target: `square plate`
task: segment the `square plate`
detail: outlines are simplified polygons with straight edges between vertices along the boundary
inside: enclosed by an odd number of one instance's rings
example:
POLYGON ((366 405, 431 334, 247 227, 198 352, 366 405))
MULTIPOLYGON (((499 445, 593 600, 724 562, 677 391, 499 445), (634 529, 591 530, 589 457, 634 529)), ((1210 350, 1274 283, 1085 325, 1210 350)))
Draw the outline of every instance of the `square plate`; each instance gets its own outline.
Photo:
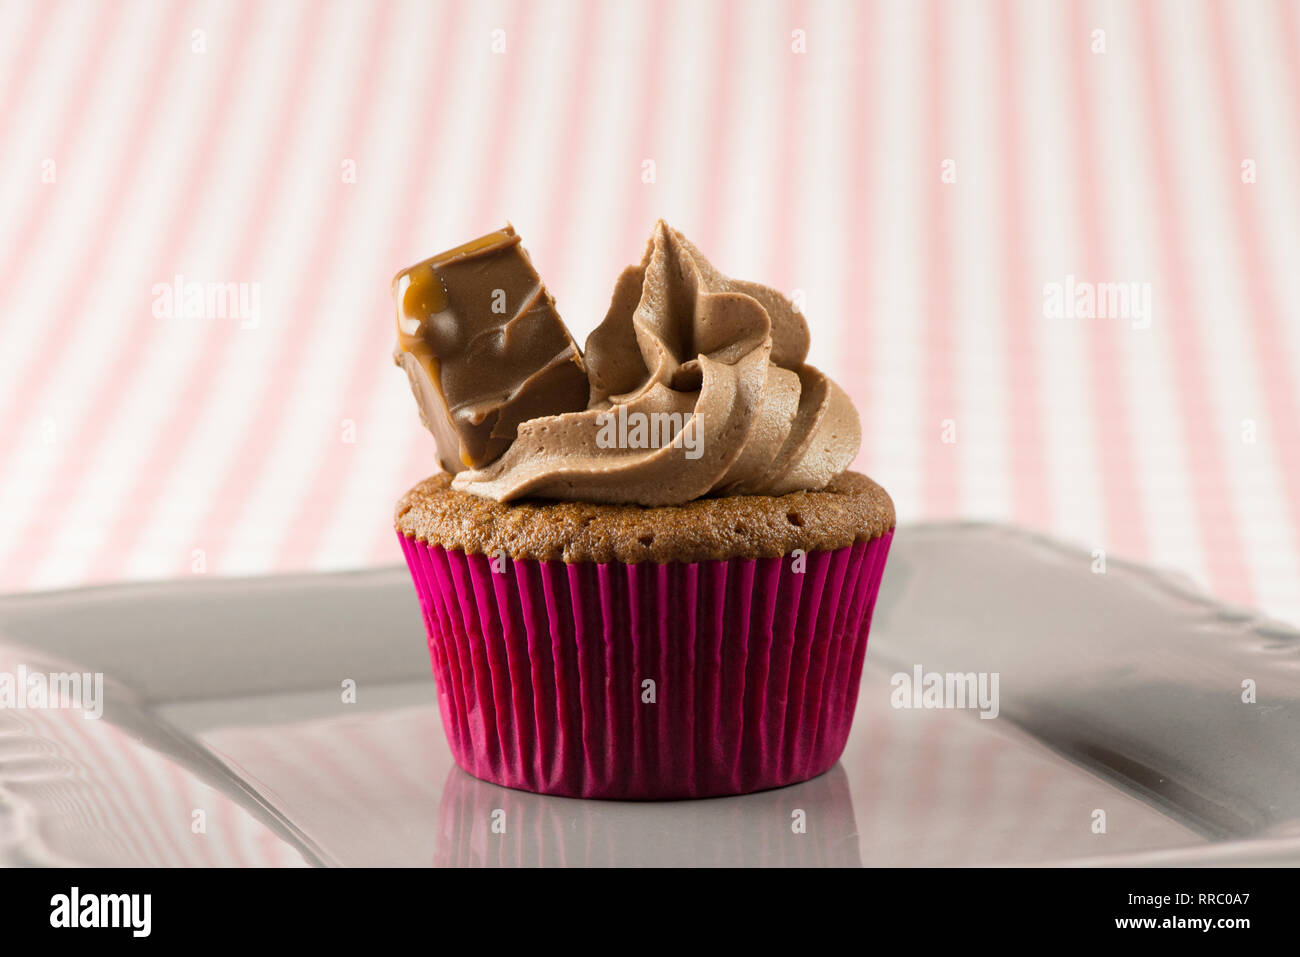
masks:
POLYGON ((101 719, 74 709, 0 708, 0 862, 10 865, 681 865, 1300 864, 1300 632, 1213 601, 1153 569, 1114 561, 1094 575, 1091 556, 1034 534, 991 524, 932 524, 899 529, 878 601, 853 731, 840 764, 811 782, 743 797, 660 803, 598 802, 532 795, 479 782, 454 766, 442 733, 418 606, 404 567, 351 573, 117 586, 0 598, 0 674, 104 673, 101 719), (912 698, 898 690, 920 668, 923 673, 997 675, 997 715, 990 721, 973 708, 895 707, 912 698))

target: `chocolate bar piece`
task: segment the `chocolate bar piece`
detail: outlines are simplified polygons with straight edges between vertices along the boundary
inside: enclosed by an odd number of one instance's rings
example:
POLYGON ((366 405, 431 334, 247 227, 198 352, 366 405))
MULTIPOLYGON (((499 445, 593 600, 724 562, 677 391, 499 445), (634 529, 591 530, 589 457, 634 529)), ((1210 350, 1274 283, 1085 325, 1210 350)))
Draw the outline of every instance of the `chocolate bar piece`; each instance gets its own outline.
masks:
POLYGON ((425 425, 435 437, 442 466, 450 473, 484 466, 499 457, 514 441, 518 425, 529 419, 586 409, 590 387, 581 355, 512 226, 508 226, 401 271, 392 282, 397 308, 398 345, 393 358, 408 374, 425 425))

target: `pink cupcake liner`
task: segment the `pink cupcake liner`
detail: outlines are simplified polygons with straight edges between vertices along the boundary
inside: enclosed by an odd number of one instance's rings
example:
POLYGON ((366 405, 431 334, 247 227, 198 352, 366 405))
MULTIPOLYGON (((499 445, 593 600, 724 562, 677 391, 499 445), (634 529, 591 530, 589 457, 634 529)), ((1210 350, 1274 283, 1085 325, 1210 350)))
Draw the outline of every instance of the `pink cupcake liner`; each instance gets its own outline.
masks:
POLYGON ((666 799, 741 794, 804 781, 828 771, 844 750, 854 712, 872 613, 893 531, 866 543, 807 555, 804 571, 796 572, 792 557, 658 564, 574 563, 505 560, 503 572, 493 573, 490 558, 435 546, 398 534, 419 595, 445 732, 455 760, 467 773, 491 783, 545 794, 610 799, 666 799), (645 680, 654 681, 654 703, 642 701, 645 680))

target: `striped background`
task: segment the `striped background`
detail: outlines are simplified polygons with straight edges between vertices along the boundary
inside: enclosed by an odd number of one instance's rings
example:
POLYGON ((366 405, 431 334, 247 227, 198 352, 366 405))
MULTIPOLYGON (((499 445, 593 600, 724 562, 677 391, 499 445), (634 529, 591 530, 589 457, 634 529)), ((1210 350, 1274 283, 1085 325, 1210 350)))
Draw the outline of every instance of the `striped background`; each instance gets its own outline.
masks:
POLYGON ((435 461, 391 352, 390 274, 402 265, 512 220, 579 340, 599 321, 619 267, 637 257, 657 215, 684 230, 727 272, 802 293, 814 333, 814 357, 852 390, 864 418, 863 466, 892 492, 903 521, 957 516, 1011 521, 1178 570, 1225 597, 1300 621, 1300 6, 1295 2, 673 2, 293 3, 53 0, 0 5, 0 589, 19 590, 115 579, 348 567, 400 559, 389 525, 392 501, 435 461), (1071 275, 1083 281, 1151 283, 1154 321, 1144 332, 1119 319, 1045 319, 1042 286, 1071 275), (190 280, 260 283, 262 321, 154 318, 152 286, 180 274, 190 280), (1242 182, 1242 161, 1253 160, 1257 182, 1242 182))

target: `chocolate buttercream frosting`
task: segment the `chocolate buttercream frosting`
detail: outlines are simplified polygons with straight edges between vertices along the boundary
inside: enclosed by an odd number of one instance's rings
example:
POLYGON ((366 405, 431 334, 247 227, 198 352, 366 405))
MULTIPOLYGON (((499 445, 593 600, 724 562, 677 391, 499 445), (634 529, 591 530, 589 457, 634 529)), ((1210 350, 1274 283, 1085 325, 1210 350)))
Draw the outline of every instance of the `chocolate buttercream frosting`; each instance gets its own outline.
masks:
MULTIPOLYGON (((684 237, 660 220, 640 262, 620 275, 605 319, 586 341, 585 371, 589 395, 545 390, 550 409, 531 417, 499 416, 491 431, 492 439, 506 439, 510 421, 518 419, 512 441, 479 444, 451 485, 455 489, 503 502, 525 497, 652 506, 679 505, 709 495, 776 495, 823 488, 852 462, 860 444, 858 414, 844 391, 805 361, 809 345, 808 324, 785 297, 766 286, 727 278, 684 237)), ((523 362, 495 376, 494 394, 518 395, 528 383, 557 366, 582 369, 582 357, 562 351, 536 355, 531 369, 523 362)), ((398 350, 413 353, 403 339, 398 350)))

